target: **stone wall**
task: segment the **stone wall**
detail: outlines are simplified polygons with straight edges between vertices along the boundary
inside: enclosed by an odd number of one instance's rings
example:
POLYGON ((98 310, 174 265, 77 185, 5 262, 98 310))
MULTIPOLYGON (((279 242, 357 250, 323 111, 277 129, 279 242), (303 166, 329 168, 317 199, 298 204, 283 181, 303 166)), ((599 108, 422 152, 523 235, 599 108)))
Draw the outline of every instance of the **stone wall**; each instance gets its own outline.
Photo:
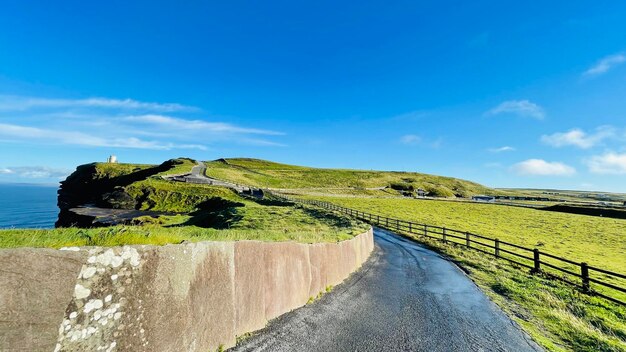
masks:
POLYGON ((27 248, 0 250, 0 351, 211 351, 235 345, 236 336, 262 328, 271 319, 303 305, 331 285, 337 285, 362 265, 373 249, 373 235, 371 230, 352 239, 338 243, 301 244, 290 242, 275 243, 252 241, 226 242, 203 242, 161 246, 85 247, 60 250, 27 248))

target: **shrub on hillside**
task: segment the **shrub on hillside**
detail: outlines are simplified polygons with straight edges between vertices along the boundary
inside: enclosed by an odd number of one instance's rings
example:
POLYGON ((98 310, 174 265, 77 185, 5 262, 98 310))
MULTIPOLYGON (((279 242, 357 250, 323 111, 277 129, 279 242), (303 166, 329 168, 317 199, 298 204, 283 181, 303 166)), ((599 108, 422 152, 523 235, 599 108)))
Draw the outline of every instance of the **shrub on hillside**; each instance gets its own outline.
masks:
POLYGON ((455 193, 447 187, 440 185, 428 184, 423 187, 425 191, 427 191, 429 196, 436 197, 440 197, 451 198, 455 197, 455 193))
POLYGON ((414 186, 408 183, 404 182, 391 182, 389 185, 389 187, 395 190, 402 191, 414 191, 414 186))

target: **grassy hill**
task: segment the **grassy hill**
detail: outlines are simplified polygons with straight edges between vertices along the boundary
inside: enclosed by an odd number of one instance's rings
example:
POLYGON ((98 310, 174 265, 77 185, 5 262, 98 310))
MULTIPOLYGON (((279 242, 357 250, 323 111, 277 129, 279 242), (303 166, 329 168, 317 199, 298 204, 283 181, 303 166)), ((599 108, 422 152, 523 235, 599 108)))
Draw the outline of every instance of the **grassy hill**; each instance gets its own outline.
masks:
POLYGON ((345 216, 322 213, 315 208, 297 205, 271 198, 259 199, 242 196, 230 189, 210 185, 168 181, 161 176, 190 173, 193 166, 197 165, 196 160, 181 158, 166 161, 160 165, 92 163, 79 166, 62 184, 59 193, 58 204, 61 211, 56 229, 20 229, 0 230, 0 248, 29 247, 53 247, 92 245, 111 246, 129 244, 155 244, 178 243, 182 241, 225 240, 249 240, 315 242, 333 242, 348 239, 366 230, 370 226, 345 216), (161 212, 161 216, 148 215, 140 216, 117 226, 90 228, 91 219, 84 223, 71 209, 81 206, 129 210, 147 210, 161 212))
POLYGON ((346 191, 352 190, 373 191, 380 188, 385 188, 397 191, 423 189, 434 196, 449 197, 469 197, 476 194, 495 193, 491 189, 476 183, 460 179, 412 172, 378 171, 315 168, 282 164, 263 160, 244 158, 234 158, 232 159, 223 159, 207 162, 207 176, 242 184, 264 188, 285 189, 303 189, 336 191, 342 189, 346 191))

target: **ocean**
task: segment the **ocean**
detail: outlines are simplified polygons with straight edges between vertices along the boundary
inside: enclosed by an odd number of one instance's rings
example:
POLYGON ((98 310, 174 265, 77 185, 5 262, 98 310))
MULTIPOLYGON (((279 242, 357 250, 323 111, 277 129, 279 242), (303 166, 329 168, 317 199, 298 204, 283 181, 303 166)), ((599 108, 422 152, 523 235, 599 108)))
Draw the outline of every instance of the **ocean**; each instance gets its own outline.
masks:
POLYGON ((57 194, 58 186, 19 184, 0 184, 0 229, 5 228, 53 228, 58 215, 57 200, 57 194))

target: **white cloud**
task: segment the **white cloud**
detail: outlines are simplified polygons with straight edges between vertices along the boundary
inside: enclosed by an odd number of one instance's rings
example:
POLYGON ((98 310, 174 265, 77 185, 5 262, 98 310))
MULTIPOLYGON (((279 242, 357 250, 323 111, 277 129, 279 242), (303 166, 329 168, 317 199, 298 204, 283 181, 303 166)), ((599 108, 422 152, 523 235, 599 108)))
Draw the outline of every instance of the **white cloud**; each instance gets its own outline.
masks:
POLYGON ((200 110, 197 108, 174 103, 165 103, 143 102, 130 99, 113 99, 97 97, 82 99, 62 99, 48 98, 30 97, 6 95, 0 95, 0 110, 7 111, 21 111, 33 109, 50 108, 56 109, 79 108, 91 108, 129 110, 142 110, 166 112, 200 110))
POLYGON ((236 125, 223 121, 208 121, 197 117, 199 109, 178 104, 169 104, 142 102, 130 99, 125 100, 101 98, 77 99, 56 99, 0 95, 0 138, 9 139, 14 143, 33 143, 58 144, 160 150, 183 149, 192 149, 207 150, 205 145, 219 143, 230 143, 260 146, 285 146, 277 141, 269 140, 269 136, 280 136, 285 133, 270 130, 236 125), (179 115, 185 113, 189 116, 169 116, 168 112, 174 112, 179 115), (267 138, 250 138, 253 136, 268 136, 267 138))
POLYGON ((26 139, 46 143, 55 143, 99 147, 111 147, 162 150, 179 149, 195 149, 206 150, 207 148, 201 145, 193 144, 182 144, 166 143, 155 141, 147 141, 132 137, 120 138, 104 138, 88 134, 82 132, 46 129, 9 124, 0 123, 0 136, 11 138, 18 138, 22 141, 26 139))
POLYGON ((0 168, 0 174, 10 174, 15 177, 32 178, 53 178, 62 179, 67 177, 71 172, 71 170, 54 168, 43 166, 22 166, 20 167, 0 168))
POLYGON ((425 139, 417 135, 411 134, 402 136, 399 140, 399 143, 409 146, 419 146, 427 148, 436 149, 441 148, 444 143, 444 139, 440 137, 435 139, 425 139))
POLYGON ((515 151, 516 149, 516 148, 509 146, 502 146, 504 147, 492 148, 488 149, 489 152, 496 153, 506 152, 511 151, 515 151))
POLYGON ((569 176, 575 174, 576 170, 572 167, 560 162, 550 162, 540 159, 530 159, 525 161, 514 164, 511 168, 512 171, 520 175, 543 176, 569 176))
POLYGON ((128 121, 149 124, 175 129, 186 130, 195 130, 203 132, 224 133, 254 134, 273 135, 283 135, 283 133, 267 130, 247 128, 238 127, 227 123, 217 122, 210 122, 199 120, 190 120, 160 115, 142 115, 140 116, 129 116, 124 118, 128 121))
POLYGON ((585 161, 588 167, 590 172, 598 174, 626 174, 626 153, 621 154, 613 152, 608 152, 602 155, 596 155, 585 161))
POLYGON ((503 102, 497 106, 486 112, 486 115, 513 114, 524 117, 529 117, 537 119, 543 119, 545 116, 545 112, 543 108, 538 105, 527 100, 512 100, 503 102))
POLYGON ((416 135, 415 135, 409 134, 411 135, 405 135, 400 138, 400 142, 403 144, 408 145, 415 145, 419 144, 422 140, 422 138, 416 135))
POLYGON ((609 126, 604 126, 597 129, 595 133, 589 134, 580 129, 573 129, 569 131, 556 133, 549 135, 544 135, 541 137, 541 141, 546 144, 556 147, 573 146, 583 149, 588 149, 593 147, 604 140, 615 135, 615 129, 609 126))
POLYGON ((584 76, 597 76, 606 73, 614 67, 623 63, 626 62, 626 56, 622 54, 614 54, 616 55, 611 55, 604 58, 600 60, 593 66, 583 73, 584 76))

